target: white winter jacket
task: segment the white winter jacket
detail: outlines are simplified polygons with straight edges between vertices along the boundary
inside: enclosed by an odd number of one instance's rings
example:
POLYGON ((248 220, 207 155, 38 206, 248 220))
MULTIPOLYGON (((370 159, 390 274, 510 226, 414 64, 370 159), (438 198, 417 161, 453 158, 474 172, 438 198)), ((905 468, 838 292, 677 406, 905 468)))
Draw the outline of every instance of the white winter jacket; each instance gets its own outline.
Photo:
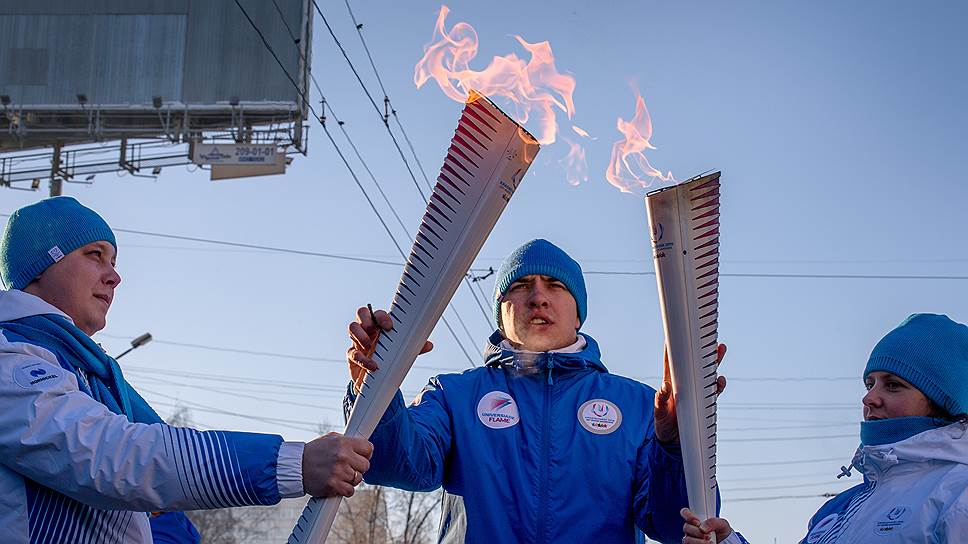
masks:
POLYGON ((808 544, 833 543, 929 543, 968 544, 968 424, 956 423, 944 427, 923 432, 901 441, 884 445, 859 447, 854 457, 852 465, 864 475, 865 482, 842 493, 827 502, 810 520, 808 533, 802 542, 808 544))
MULTIPOLYGON (((853 466, 865 476, 865 482, 840 493, 822 506, 809 522, 807 535, 799 544, 855 544, 866 543, 889 544, 968 544, 968 424, 956 423, 944 427, 923 432, 901 441, 884 445, 859 447, 853 459, 853 466)), ((734 532, 720 544, 747 544, 746 540, 738 533, 734 532)))
POLYGON ((2 323, 33 315, 62 313, 36 296, 15 290, 0 292, 0 543, 150 543, 152 539, 146 511, 182 510, 276 503, 281 497, 302 495, 301 443, 284 443, 279 436, 177 428, 160 423, 132 423, 124 416, 113 413, 77 386, 86 379, 82 370, 72 371, 51 351, 4 329, 2 323))

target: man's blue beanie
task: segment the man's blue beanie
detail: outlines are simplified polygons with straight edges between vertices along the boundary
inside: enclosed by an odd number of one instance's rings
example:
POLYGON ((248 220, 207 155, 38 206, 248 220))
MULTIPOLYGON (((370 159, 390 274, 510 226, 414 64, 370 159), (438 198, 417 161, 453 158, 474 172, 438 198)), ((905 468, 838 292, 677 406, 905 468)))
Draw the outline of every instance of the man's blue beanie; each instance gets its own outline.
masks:
POLYGON ((953 321, 945 315, 929 314, 913 314, 878 342, 871 354, 864 373, 865 378, 872 371, 882 371, 894 374, 912 384, 927 397, 951 415, 959 415, 968 412, 968 326, 953 321))
POLYGON ((493 301, 494 318, 500 327, 501 300, 513 282, 527 275, 543 275, 555 278, 563 283, 576 301, 579 322, 583 323, 586 317, 587 307, 586 289, 580 265, 561 249, 544 239, 535 239, 524 244, 508 256, 497 273, 493 301))
POLYGON ((94 211, 82 205, 72 197, 61 196, 45 199, 17 210, 10 216, 0 242, 0 278, 7 289, 22 289, 51 265, 78 248, 95 241, 107 241, 117 249, 117 243, 113 232, 106 222, 94 211))

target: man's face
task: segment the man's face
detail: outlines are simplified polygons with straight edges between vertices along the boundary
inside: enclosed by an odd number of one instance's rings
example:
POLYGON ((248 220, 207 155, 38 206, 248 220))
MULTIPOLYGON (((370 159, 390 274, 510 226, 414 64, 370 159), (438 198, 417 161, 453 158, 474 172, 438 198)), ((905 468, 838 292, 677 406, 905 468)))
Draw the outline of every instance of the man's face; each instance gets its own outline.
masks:
POLYGON ((49 267, 35 280, 25 287, 24 291, 35 295, 61 310, 73 320, 76 326, 89 335, 103 329, 106 323, 106 315, 113 300, 115 288, 120 284, 121 278, 115 270, 115 248, 107 241, 98 241, 82 246, 49 267))
POLYGON ((515 348, 529 351, 540 352, 563 348, 575 342, 577 338, 576 332, 580 325, 577 313, 576 301, 563 283, 552 277, 540 275, 527 275, 511 284, 501 301, 501 321, 504 336, 515 348))

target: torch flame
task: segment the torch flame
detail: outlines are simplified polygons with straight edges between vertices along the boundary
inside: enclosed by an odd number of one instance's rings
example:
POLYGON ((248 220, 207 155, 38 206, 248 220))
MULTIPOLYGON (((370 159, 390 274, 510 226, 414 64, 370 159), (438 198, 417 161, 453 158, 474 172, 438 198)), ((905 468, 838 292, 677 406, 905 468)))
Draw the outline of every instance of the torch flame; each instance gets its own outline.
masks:
POLYGON ((419 89, 432 78, 447 97, 460 102, 466 102, 471 88, 490 98, 503 97, 514 105, 519 122, 524 123, 534 116, 539 127, 535 132, 539 143, 545 145, 555 143, 558 127, 555 110, 566 112, 569 119, 575 114, 573 98, 575 82, 573 77, 559 73, 555 65, 555 60, 549 41, 530 43, 519 36, 515 39, 530 53, 530 59, 525 62, 512 53, 504 56, 495 56, 483 71, 471 70, 469 65, 476 55, 478 48, 478 37, 474 28, 466 22, 458 22, 448 31, 445 25, 446 18, 450 10, 445 4, 438 14, 432 42, 425 46, 424 54, 414 69, 414 82, 419 89))
POLYGON ((559 162, 563 165, 566 172, 566 179, 569 184, 573 186, 577 186, 584 182, 588 182, 588 168, 585 154, 585 150, 580 144, 576 143, 565 137, 561 138, 569 146, 569 153, 559 162))
POLYGON ((632 192, 633 188, 647 189, 655 179, 664 182, 675 182, 671 171, 664 175, 651 165, 644 152, 648 149, 656 149, 649 141, 652 135, 652 124, 650 114, 640 93, 636 92, 636 103, 635 114, 631 122, 619 117, 617 121, 617 129, 624 135, 624 139, 613 144, 611 159, 606 174, 606 180, 623 192, 632 192))

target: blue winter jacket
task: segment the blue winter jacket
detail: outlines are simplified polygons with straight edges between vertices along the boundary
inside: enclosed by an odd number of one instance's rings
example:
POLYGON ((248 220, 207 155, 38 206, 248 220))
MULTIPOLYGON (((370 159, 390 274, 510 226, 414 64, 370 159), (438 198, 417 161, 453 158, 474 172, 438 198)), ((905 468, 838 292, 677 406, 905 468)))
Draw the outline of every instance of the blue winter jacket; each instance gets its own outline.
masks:
MULTIPOLYGON (((608 373, 601 361, 597 343, 586 334, 587 348, 577 353, 539 353, 529 373, 514 361, 514 353, 500 349, 501 335, 496 331, 488 341, 484 367, 434 377, 409 409, 398 392, 371 438, 375 450, 365 479, 368 483, 426 492, 443 485, 445 493, 439 542, 488 543, 634 543, 637 526, 653 539, 665 542, 680 542, 682 534, 679 510, 688 504, 679 448, 663 446, 656 440, 653 423, 654 389, 644 384, 608 373)), ((354 401, 351 386, 346 408, 354 401)))

